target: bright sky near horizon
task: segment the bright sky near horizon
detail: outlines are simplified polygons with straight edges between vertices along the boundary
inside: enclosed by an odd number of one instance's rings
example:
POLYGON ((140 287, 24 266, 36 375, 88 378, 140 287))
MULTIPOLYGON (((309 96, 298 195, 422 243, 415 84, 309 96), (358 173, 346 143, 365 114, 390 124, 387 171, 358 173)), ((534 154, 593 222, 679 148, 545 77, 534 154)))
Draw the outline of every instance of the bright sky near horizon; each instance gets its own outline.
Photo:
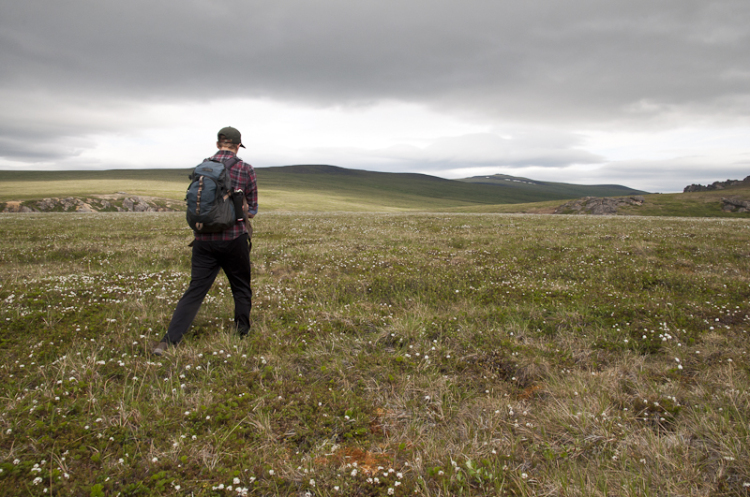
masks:
POLYGON ((675 192, 687 185, 750 176, 750 2, 743 0, 568 0, 561 2, 462 0, 171 0, 112 2, 32 0, 23 2, 0 0, 0 170, 23 170, 153 168, 188 168, 213 151, 217 129, 229 125, 239 128, 247 149, 239 155, 257 167, 297 164, 326 164, 379 171, 416 172, 449 178, 501 173, 541 180, 588 184, 620 184, 648 191, 675 192))

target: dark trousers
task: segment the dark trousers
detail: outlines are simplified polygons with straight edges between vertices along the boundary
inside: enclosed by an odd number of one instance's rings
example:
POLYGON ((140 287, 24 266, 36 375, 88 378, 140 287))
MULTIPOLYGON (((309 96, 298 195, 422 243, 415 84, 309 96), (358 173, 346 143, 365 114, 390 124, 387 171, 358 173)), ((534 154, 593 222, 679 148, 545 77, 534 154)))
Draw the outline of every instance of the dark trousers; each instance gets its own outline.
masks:
POLYGON ((192 249, 191 280, 188 288, 178 303, 166 334, 163 340, 173 344, 178 344, 191 325, 205 297, 212 285, 220 269, 224 271, 229 281, 233 295, 235 308, 234 321, 240 336, 246 335, 249 330, 252 293, 251 287, 250 247, 247 233, 231 241, 194 241, 192 249))

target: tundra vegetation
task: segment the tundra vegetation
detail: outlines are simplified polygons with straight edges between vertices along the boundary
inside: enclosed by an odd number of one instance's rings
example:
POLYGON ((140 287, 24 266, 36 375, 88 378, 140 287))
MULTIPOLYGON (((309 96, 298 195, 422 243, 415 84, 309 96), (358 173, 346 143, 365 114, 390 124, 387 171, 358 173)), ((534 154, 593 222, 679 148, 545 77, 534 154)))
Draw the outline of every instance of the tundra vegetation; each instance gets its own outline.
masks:
POLYGON ((159 359, 150 355, 189 279, 189 233, 181 213, 4 214, 0 218, 0 450, 0 495, 164 496, 311 495, 336 496, 558 495, 562 496, 747 495, 750 482, 749 312, 750 308, 750 220, 745 219, 464 214, 288 214, 275 212, 256 217, 253 250, 254 291, 253 330, 244 341, 231 334, 233 304, 226 280, 220 274, 185 341, 159 359))

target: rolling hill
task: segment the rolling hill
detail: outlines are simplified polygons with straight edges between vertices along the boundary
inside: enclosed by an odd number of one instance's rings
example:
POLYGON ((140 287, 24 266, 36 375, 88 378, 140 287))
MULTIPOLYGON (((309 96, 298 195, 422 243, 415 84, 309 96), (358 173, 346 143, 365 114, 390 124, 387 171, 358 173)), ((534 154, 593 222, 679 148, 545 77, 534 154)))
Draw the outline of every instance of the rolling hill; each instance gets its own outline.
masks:
MULTIPOLYGON (((722 197, 729 196, 750 200, 750 187, 741 187, 719 191, 670 194, 648 194, 619 185, 581 185, 537 181, 531 179, 500 175, 451 180, 421 174, 376 172, 350 169, 327 165, 297 165, 257 169, 261 212, 403 212, 550 213, 567 200, 590 196, 603 197, 607 196, 622 197, 639 194, 646 198, 642 206, 619 209, 618 214, 629 215, 750 217, 750 213, 729 213, 722 211, 722 197)), ((71 171, 0 171, 0 212, 12 201, 32 207, 36 201, 46 198, 105 198, 114 204, 129 196, 143 196, 166 208, 181 209, 188 182, 188 169, 151 169, 145 170, 71 171)))
POLYGON ((640 195, 647 192, 636 190, 620 185, 583 185, 554 182, 546 182, 500 174, 489 176, 479 176, 458 180, 464 182, 476 184, 489 185, 513 190, 519 193, 526 192, 536 197, 546 197, 538 200, 551 200, 576 198, 589 196, 602 197, 634 195, 640 195))
POLYGON ((368 206, 379 206, 392 210, 437 210, 449 208, 470 207, 570 199, 586 196, 634 195, 644 193, 621 185, 591 186, 559 183, 519 182, 496 183, 475 181, 471 178, 463 180, 450 180, 422 174, 404 173, 389 173, 347 169, 328 165, 298 165, 257 169, 259 185, 269 192, 294 190, 306 194, 325 193, 346 203, 364 204, 368 206))
MULTIPOLYGON (((261 200, 265 210, 315 211, 383 211, 440 210, 456 208, 570 199, 588 195, 625 195, 642 193, 632 189, 617 186, 607 187, 576 185, 560 183, 523 182, 491 183, 468 180, 450 180, 422 174, 377 172, 349 169, 327 165, 296 165, 256 169, 261 200)), ((147 170, 71 171, 0 171, 0 202, 21 201, 51 197, 98 195, 111 195, 119 192, 181 200, 187 186, 189 169, 152 169, 147 170)))

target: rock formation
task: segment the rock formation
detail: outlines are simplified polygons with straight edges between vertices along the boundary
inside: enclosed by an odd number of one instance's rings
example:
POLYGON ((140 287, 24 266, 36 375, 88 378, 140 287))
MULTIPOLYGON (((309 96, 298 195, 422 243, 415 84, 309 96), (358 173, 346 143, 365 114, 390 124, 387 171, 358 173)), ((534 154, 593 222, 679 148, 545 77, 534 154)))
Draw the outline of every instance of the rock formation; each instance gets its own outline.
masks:
POLYGON ((721 182, 717 181, 709 185, 692 184, 684 188, 683 193, 699 192, 708 191, 722 190, 733 187, 746 186, 750 186, 750 176, 748 176, 743 180, 728 180, 721 182))
POLYGON ((70 197, 62 198, 46 198, 34 201, 10 201, 0 205, 0 212, 99 212, 105 211, 114 212, 154 212, 184 210, 184 203, 169 199, 157 199, 146 197, 127 195, 123 196, 117 195, 103 195, 83 198, 70 197))
POLYGON ((634 196, 623 198, 603 197, 605 198, 593 197, 587 197, 568 202, 558 207, 554 212, 556 214, 581 214, 604 215, 612 215, 616 214, 619 207, 630 205, 640 206, 645 202, 645 198, 641 196, 634 196))
POLYGON ((730 212, 743 213, 750 212, 750 201, 740 199, 735 197, 736 198, 722 198, 723 205, 722 210, 726 212, 730 212))

